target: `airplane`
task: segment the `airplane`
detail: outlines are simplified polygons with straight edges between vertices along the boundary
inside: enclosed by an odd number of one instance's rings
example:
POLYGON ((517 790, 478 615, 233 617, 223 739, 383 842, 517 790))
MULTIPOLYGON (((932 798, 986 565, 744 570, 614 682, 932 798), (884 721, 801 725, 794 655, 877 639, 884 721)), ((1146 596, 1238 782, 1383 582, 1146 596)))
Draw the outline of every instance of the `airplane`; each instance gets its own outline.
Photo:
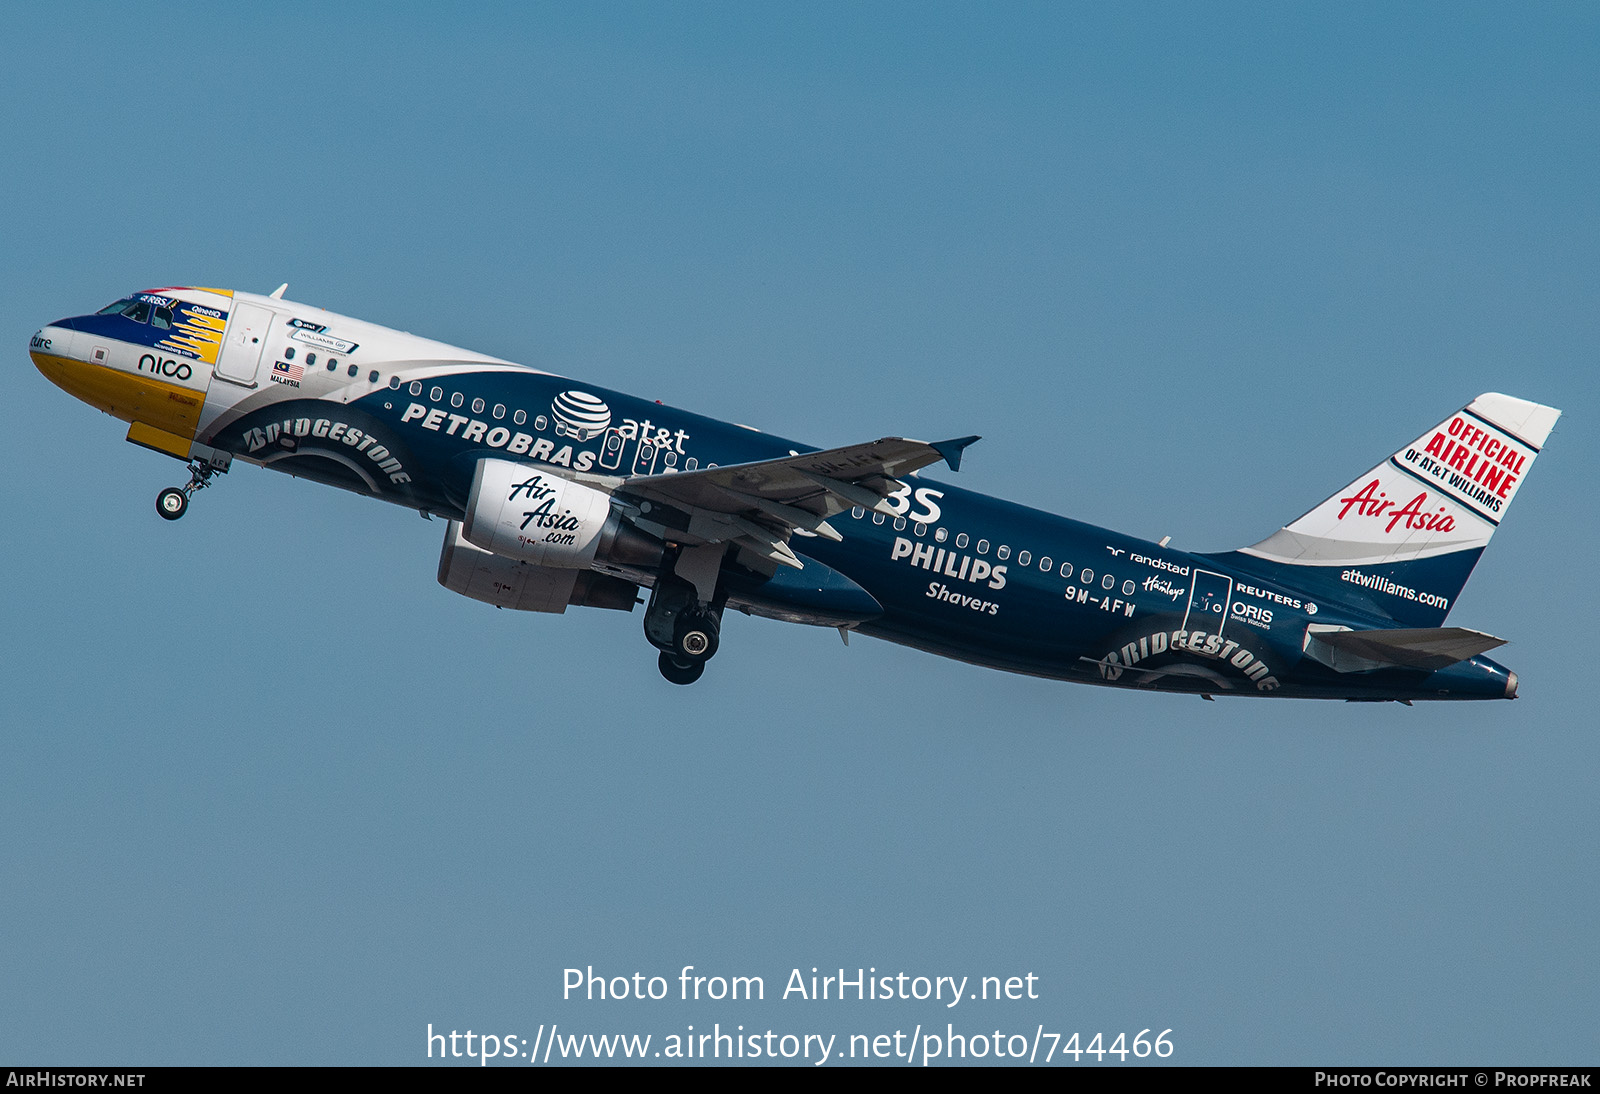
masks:
POLYGON ((1484 655, 1503 640, 1443 623, 1561 412, 1500 393, 1484 393, 1262 541, 1227 552, 1190 553, 917 476, 940 461, 956 472, 975 435, 928 443, 894 436, 826 450, 287 300, 284 285, 271 294, 171 286, 126 295, 93 313, 57 320, 32 337, 29 354, 43 376, 76 397, 129 423, 126 440, 187 463, 189 483, 160 491, 156 511, 169 521, 183 517, 193 496, 238 459, 394 503, 446 521, 437 580, 451 591, 502 608, 561 615, 572 605, 630 612, 643 603, 642 627, 668 682, 692 684, 717 652, 725 609, 876 637, 1002 671, 1129 689, 1215 695, 1396 701, 1516 698, 1518 675, 1484 655))

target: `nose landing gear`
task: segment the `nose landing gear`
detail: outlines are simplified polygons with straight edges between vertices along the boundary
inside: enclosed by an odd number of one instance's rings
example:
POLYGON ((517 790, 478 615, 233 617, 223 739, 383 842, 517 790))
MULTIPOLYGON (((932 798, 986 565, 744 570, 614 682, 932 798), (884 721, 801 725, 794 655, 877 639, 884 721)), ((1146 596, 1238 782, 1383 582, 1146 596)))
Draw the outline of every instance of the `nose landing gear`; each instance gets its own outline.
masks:
POLYGON ((194 459, 189 462, 190 482, 182 488, 166 488, 159 492, 155 503, 158 514, 165 520, 177 520, 186 513, 191 498, 195 492, 208 486, 212 475, 219 471, 226 471, 226 465, 220 466, 210 460, 194 459))
POLYGON ((189 502, 189 496, 183 490, 176 488, 166 488, 159 493, 156 500, 156 510, 161 517, 168 520, 176 520, 183 516, 187 510, 189 502))

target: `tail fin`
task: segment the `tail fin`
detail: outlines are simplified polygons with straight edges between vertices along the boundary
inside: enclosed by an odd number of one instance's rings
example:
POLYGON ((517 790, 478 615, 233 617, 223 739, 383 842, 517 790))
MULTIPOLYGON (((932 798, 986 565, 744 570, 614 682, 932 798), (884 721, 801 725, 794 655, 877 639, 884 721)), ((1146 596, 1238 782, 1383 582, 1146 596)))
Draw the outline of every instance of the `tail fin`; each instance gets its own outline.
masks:
POLYGON ((1238 562, 1252 569, 1270 569, 1273 577, 1288 584, 1338 590, 1340 599, 1356 601, 1406 625, 1435 627, 1442 623, 1559 417, 1560 410, 1497 393, 1483 395, 1290 524, 1259 543, 1240 549, 1238 562))

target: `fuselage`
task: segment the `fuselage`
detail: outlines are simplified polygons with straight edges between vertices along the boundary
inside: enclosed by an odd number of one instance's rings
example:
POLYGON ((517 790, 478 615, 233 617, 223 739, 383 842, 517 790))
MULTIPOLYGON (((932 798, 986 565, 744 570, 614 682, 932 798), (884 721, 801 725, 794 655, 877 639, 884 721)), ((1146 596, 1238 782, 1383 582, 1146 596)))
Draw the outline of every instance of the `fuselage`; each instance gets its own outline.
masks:
MULTIPOLYGON (((39 370, 66 391, 131 423, 129 439, 182 459, 210 451, 446 518, 464 521, 476 463, 487 457, 526 462, 560 475, 621 477, 670 474, 771 459, 816 449, 791 440, 288 301, 239 292, 170 287, 126 298, 116 311, 61 320, 35 334, 30 351, 39 370)), ((1482 655, 1436 670, 1394 668, 1340 673, 1307 655, 1309 627, 1397 628, 1385 601, 1397 594, 1326 577, 1314 587, 1285 584, 1241 554, 1194 555, 916 475, 882 512, 857 507, 832 519, 842 539, 795 536, 792 549, 853 580, 883 607, 854 630, 968 662, 1045 677, 1131 688, 1218 694, 1370 699, 1504 698, 1515 695, 1515 675, 1482 655)), ((649 585, 650 573, 620 569, 627 579, 649 585)), ((742 603, 762 609, 759 586, 742 603)))

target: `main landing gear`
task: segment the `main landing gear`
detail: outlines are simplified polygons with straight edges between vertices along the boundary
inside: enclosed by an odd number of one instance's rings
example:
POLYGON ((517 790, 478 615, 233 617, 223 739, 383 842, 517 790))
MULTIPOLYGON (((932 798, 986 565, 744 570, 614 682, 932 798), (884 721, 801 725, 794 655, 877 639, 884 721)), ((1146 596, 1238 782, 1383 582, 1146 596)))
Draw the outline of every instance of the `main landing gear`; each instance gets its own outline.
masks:
POLYGON ((644 628, 648 640, 660 650, 658 666, 663 677, 674 684, 687 685, 701 678, 707 662, 718 650, 722 603, 719 597, 708 603, 700 599, 696 586, 669 570, 658 578, 645 613, 644 628))
POLYGON ((674 684, 685 685, 696 682, 704 672, 705 661, 680 662, 664 651, 659 654, 658 667, 663 677, 674 684))
POLYGON ((194 459, 189 462, 190 482, 182 488, 166 488, 159 493, 156 500, 156 510, 161 517, 167 520, 177 520, 186 513, 192 494, 210 484, 209 480, 219 470, 226 471, 226 466, 220 467, 208 460, 194 459))

